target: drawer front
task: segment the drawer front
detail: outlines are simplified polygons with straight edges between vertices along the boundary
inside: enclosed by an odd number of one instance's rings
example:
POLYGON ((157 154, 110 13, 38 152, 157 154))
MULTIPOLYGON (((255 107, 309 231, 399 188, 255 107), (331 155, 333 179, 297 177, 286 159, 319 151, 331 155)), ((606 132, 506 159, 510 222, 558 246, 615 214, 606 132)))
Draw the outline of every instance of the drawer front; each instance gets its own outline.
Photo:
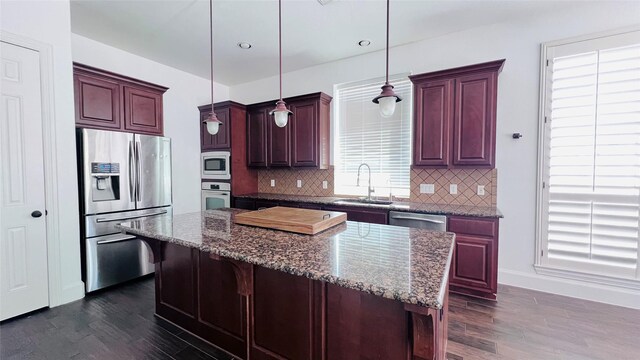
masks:
POLYGON ((279 203, 275 201, 267 200, 256 200, 255 203, 256 210, 259 210, 274 207, 279 206, 279 203))
POLYGON ((255 201, 252 199, 238 198, 234 198, 234 208, 250 210, 256 210, 255 201))
POLYGON ((492 238, 497 236, 497 229, 498 219, 488 219, 468 217, 455 217, 451 216, 448 221, 448 231, 456 233, 481 236, 492 237, 492 238))
POLYGON ((381 211, 365 209, 361 209, 349 207, 333 206, 326 206, 322 208, 325 210, 343 212, 347 213, 347 220, 352 221, 368 223, 381 224, 388 224, 388 211, 381 211))

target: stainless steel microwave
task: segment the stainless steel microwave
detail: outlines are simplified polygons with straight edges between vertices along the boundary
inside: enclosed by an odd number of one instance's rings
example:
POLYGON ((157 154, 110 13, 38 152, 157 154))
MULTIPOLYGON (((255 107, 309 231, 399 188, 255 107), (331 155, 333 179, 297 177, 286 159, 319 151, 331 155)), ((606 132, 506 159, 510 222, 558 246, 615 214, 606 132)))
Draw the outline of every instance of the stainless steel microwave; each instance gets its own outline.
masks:
POLYGON ((201 154, 201 175, 202 179, 207 179, 228 180, 231 178, 230 169, 231 165, 230 162, 230 152, 206 152, 201 154))

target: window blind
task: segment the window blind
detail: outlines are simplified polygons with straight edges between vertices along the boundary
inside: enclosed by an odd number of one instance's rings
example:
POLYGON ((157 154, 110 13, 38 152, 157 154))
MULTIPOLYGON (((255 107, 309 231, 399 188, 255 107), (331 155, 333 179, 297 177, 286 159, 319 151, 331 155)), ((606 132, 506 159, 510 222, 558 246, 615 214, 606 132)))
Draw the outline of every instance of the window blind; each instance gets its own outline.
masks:
MULTIPOLYGON (((546 219, 546 248, 542 263, 571 270, 623 278, 640 279, 639 261, 640 227, 640 40, 624 46, 609 47, 605 38, 592 43, 583 42, 577 47, 572 44, 548 51, 546 94, 545 158, 544 215, 546 219), (592 45, 592 51, 586 51, 592 45)), ((614 38, 610 43, 616 45, 614 38)))
POLYGON ((335 193, 346 195, 367 195, 368 171, 363 167, 359 188, 356 184, 358 167, 363 163, 369 164, 371 170, 372 186, 376 189, 375 196, 388 196, 391 190, 394 196, 409 197, 410 186, 411 138, 411 119, 412 85, 407 75, 390 77, 390 83, 395 86, 394 90, 403 100, 397 104, 394 115, 384 119, 379 113, 379 107, 370 100, 380 94, 380 86, 384 83, 384 79, 375 79, 362 82, 337 85, 334 94, 335 141, 334 146, 335 193))

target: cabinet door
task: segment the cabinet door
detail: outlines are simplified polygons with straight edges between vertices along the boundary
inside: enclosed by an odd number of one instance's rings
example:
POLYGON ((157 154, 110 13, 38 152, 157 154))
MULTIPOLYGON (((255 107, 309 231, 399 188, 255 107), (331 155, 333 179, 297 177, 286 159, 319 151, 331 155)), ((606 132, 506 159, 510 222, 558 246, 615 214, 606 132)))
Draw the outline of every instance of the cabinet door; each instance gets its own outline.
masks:
POLYGON ((74 80, 76 125, 83 127, 99 128, 106 129, 121 129, 121 98, 120 87, 117 82, 108 80, 104 78, 89 76, 78 74, 74 74, 74 80))
POLYGON ((248 111, 247 122, 247 165, 253 167, 267 167, 267 113, 265 108, 254 108, 248 111))
POLYGON ((163 260, 156 264, 156 312, 161 316, 183 327, 188 328, 195 324, 191 321, 196 319, 197 295, 197 272, 198 250, 174 244, 162 242, 161 247, 161 259, 163 260))
POLYGON ((451 284, 465 286, 477 289, 493 289, 493 284, 492 277, 498 269, 493 269, 494 243, 493 239, 484 238, 461 234, 456 234, 456 243, 453 256, 451 279, 451 284))
POLYGON ((414 165, 421 166, 446 167, 449 163, 450 129, 451 119, 453 115, 453 80, 439 80, 416 84, 415 93, 415 120, 414 143, 414 165))
POLYGON ((162 104, 162 94, 160 93, 137 87, 124 86, 124 129, 138 133, 143 133, 155 135, 162 135, 163 131, 162 104))
POLYGON ((208 133, 206 124, 201 122, 208 117, 209 112, 202 112, 200 117, 201 125, 201 150, 205 151, 212 150, 217 150, 230 149, 231 144, 230 137, 231 129, 230 112, 230 108, 225 108, 221 109, 215 109, 215 112, 219 120, 222 122, 219 127, 218 133, 215 136, 208 133))
POLYGON ((291 163, 293 167, 315 167, 319 166, 318 146, 318 102, 314 100, 308 100, 292 104, 291 109, 293 113, 290 119, 291 131, 291 153, 292 161, 291 163))
POLYGON ((460 77, 456 79, 455 113, 454 117, 453 140, 453 155, 452 164, 462 166, 477 166, 494 167, 495 129, 496 81, 497 77, 496 72, 483 73, 460 77))
POLYGON ((330 211, 336 211, 343 212, 347 213, 347 220, 367 223, 382 224, 388 224, 388 211, 384 210, 379 210, 356 208, 352 207, 330 206, 324 206, 323 209, 330 211))
POLYGON ((289 124, 283 127, 278 127, 273 119, 273 116, 267 114, 268 132, 268 160, 267 165, 270 167, 291 167, 291 125, 289 124))
POLYGON ((255 202, 255 206, 256 210, 259 210, 274 207, 278 206, 279 204, 278 202, 269 200, 256 200, 255 202))

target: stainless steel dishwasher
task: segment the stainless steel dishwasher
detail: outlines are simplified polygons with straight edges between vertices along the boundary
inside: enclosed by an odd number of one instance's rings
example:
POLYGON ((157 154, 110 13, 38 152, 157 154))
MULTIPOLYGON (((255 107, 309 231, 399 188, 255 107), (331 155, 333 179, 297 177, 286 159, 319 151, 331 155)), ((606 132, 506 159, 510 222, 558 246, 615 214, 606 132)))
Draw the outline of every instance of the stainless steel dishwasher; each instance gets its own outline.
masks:
POLYGON ((430 214, 414 213, 394 211, 390 211, 389 216, 389 224, 392 225, 407 227, 425 229, 439 231, 447 231, 447 220, 445 215, 434 215, 430 214))

